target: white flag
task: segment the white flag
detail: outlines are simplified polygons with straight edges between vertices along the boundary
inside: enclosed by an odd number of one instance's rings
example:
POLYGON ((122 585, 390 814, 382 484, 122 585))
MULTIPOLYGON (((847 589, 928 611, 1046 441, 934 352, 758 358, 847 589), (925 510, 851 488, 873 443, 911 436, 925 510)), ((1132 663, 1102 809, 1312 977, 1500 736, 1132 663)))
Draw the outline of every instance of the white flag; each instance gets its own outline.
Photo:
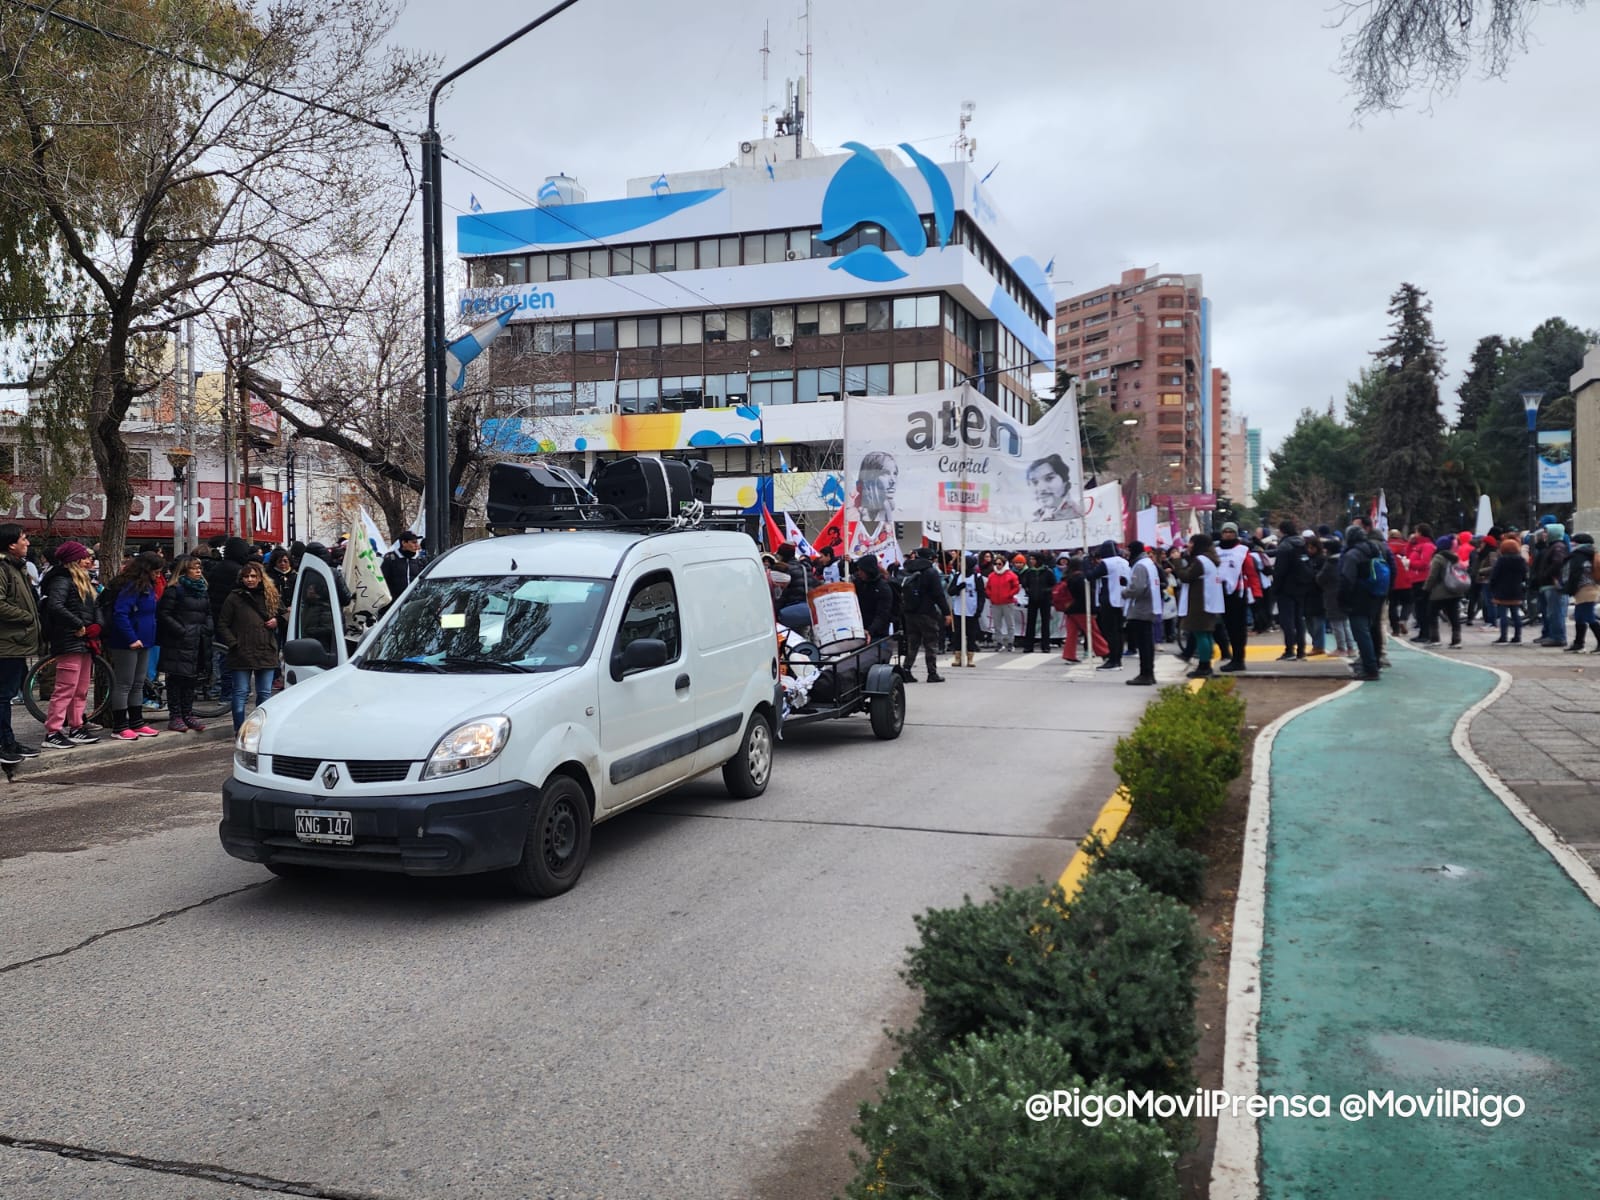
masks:
POLYGON ((360 509, 360 516, 364 532, 367 540, 380 557, 394 549, 383 536, 379 528, 363 505, 360 509))
POLYGON ((785 520, 785 540, 794 546, 799 554, 808 558, 815 557, 815 552, 787 511, 783 513, 785 520))
POLYGON ((1382 535, 1387 536, 1389 528, 1388 512, 1385 492, 1381 488, 1378 496, 1376 517, 1374 523, 1377 532, 1382 535))
MULTIPOLYGON (((349 612, 347 634, 358 639, 371 627, 390 603, 391 598, 381 570, 381 556, 371 543, 364 528, 350 534, 343 562, 343 575, 352 597, 349 612)), ((364 524, 370 523, 370 519, 364 519, 364 524)))

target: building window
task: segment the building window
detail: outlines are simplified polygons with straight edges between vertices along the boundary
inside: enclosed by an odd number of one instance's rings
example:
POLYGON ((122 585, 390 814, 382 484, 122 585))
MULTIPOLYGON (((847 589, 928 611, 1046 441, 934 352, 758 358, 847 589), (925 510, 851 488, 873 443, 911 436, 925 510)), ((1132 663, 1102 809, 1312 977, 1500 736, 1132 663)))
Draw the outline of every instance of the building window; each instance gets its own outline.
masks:
POLYGON ((703 317, 703 341, 707 343, 718 342, 723 342, 727 341, 726 324, 726 315, 722 312, 706 312, 703 317))
POLYGON ((864 332, 867 328, 866 300, 849 300, 844 302, 843 328, 845 333, 858 332, 864 332))
POLYGON ((816 336, 819 331, 818 304, 803 304, 798 306, 795 329, 798 336, 816 336))
POLYGON ((569 256, 565 253, 555 253, 544 256, 547 264, 547 276, 549 281, 564 281, 569 279, 569 256))
POLYGON ((749 311, 749 324, 750 340, 769 340, 772 335, 772 310, 768 308, 756 308, 749 311))
POLYGON ((660 344, 659 333, 660 321, 656 318, 638 318, 637 323, 638 330, 637 337, 639 348, 654 347, 660 344))
POLYGON ((1182 318, 1167 318, 1160 322, 1161 328, 1182 328, 1184 323, 1182 318))
POLYGON ((1177 406, 1182 404, 1182 397, 1180 393, 1162 393, 1160 399, 1162 406, 1177 406))
POLYGON ((878 299, 870 299, 866 302, 867 314, 867 331, 888 331, 892 326, 892 302, 887 297, 878 299))
POLYGON ((745 265, 761 264, 766 262, 765 251, 765 237, 761 234, 746 234, 744 238, 744 246, 743 261, 745 265))

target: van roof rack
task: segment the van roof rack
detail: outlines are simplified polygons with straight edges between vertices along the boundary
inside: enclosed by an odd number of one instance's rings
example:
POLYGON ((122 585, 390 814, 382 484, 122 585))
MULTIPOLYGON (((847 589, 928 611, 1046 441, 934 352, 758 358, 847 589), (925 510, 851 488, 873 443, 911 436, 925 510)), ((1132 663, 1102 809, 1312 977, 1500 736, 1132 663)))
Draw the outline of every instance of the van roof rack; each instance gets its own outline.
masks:
POLYGON ((698 502, 685 508, 677 518, 643 518, 626 516, 614 505, 585 502, 574 504, 532 506, 518 510, 510 520, 497 520, 488 527, 490 535, 495 536, 539 530, 636 532, 654 534, 679 531, 712 530, 743 532, 759 542, 758 518, 739 507, 705 505, 698 502))

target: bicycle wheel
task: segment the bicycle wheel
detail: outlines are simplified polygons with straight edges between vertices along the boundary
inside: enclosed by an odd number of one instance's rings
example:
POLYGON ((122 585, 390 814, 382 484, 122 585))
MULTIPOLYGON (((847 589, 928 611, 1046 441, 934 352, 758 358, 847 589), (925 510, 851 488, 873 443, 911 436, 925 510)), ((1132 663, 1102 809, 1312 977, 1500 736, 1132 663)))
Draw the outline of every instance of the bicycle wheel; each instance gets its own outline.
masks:
MULTIPOLYGON (((46 719, 49 703, 55 687, 57 656, 51 655, 39 661, 25 679, 22 698, 28 711, 41 722, 46 719)), ((94 721, 104 712, 109 702, 114 676, 109 660, 96 655, 92 660, 91 684, 86 703, 85 721, 94 721)))
POLYGON ((210 719, 218 718, 231 712, 231 695, 227 680, 220 686, 215 683, 214 674, 209 674, 196 680, 192 709, 194 715, 199 718, 210 719))

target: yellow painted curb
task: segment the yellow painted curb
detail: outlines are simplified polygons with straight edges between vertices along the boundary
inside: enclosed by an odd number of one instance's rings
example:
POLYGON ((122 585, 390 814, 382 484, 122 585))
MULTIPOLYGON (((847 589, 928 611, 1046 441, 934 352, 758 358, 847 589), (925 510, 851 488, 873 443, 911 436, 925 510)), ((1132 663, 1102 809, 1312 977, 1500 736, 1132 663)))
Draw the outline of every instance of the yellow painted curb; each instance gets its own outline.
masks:
MULTIPOLYGON (((1058 883, 1068 903, 1074 898, 1089 868, 1091 859, 1082 847, 1084 843, 1092 841, 1097 833, 1103 844, 1109 845, 1118 835, 1129 814, 1131 798, 1124 788, 1119 787, 1103 806, 1090 830, 1058 879, 1058 883)), ((1203 687, 1204 679, 1190 679, 1185 686, 1192 693, 1203 687)))
MULTIPOLYGON (((1125 789, 1119 788, 1108 800, 1100 811, 1090 832, 1083 840, 1089 842, 1097 833, 1103 843, 1109 844, 1116 838, 1130 811, 1130 798, 1125 789)), ((1057 881, 1069 903, 1074 897, 1089 869, 1091 860, 1081 845, 1057 881)))

